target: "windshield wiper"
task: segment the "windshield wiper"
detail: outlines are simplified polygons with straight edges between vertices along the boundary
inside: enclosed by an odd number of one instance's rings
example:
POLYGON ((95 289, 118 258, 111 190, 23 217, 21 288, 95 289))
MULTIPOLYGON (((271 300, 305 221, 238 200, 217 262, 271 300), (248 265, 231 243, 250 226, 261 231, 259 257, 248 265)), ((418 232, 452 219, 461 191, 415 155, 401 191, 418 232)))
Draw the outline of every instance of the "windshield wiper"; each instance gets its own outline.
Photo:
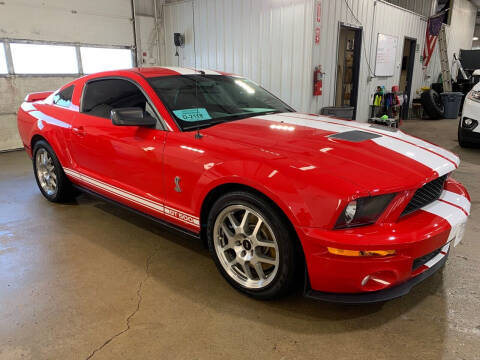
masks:
POLYGON ((208 122, 206 123, 202 123, 191 126, 183 127, 184 132, 185 131, 194 130, 198 130, 203 128, 207 128, 216 125, 226 122, 225 120, 219 120, 218 121, 208 122))

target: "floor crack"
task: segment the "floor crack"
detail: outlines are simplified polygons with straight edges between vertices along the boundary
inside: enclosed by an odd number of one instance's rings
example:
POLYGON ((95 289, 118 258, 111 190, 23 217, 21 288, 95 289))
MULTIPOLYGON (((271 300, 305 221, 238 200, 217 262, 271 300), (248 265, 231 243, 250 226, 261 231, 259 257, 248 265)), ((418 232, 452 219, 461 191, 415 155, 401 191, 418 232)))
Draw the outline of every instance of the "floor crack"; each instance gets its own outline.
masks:
POLYGON ((138 285, 136 295, 137 293, 137 303, 136 307, 132 313, 126 318, 126 327, 121 331, 115 334, 106 340, 103 344, 92 351, 86 359, 87 360, 92 359, 96 353, 100 351, 104 348, 116 338, 130 330, 131 326, 131 321, 136 314, 137 314, 140 309, 141 304, 143 299, 141 292, 144 284, 150 275, 150 266, 152 261, 156 254, 157 254, 158 250, 156 250, 149 256, 148 256, 145 262, 145 275, 138 285))

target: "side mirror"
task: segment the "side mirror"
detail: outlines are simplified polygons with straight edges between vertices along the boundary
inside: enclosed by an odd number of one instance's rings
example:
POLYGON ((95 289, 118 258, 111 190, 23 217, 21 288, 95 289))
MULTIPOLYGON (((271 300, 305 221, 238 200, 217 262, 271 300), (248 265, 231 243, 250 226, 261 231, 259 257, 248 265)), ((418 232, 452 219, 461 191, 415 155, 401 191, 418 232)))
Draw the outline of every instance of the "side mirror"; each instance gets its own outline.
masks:
POLYGON ((111 119, 113 124, 117 126, 134 126, 155 127, 157 120, 145 112, 142 108, 138 107, 133 107, 131 108, 120 108, 111 110, 111 119))

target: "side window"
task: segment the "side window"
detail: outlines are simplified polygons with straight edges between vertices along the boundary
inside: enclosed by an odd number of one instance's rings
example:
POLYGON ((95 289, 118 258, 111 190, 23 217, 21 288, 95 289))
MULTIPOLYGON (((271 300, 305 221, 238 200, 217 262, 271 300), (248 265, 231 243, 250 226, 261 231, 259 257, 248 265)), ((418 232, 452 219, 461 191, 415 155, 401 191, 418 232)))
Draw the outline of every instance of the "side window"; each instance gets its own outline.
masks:
POLYGON ((62 107, 69 108, 71 104, 73 92, 74 90, 74 85, 72 85, 62 90, 55 95, 53 99, 53 103, 57 105, 62 107))
POLYGON ((112 109, 136 107, 140 107, 154 117, 157 117, 150 107, 146 98, 137 86, 129 81, 121 79, 104 79, 102 80, 97 80, 87 83, 84 92, 82 102, 82 112, 89 115, 110 119, 110 114, 112 109))

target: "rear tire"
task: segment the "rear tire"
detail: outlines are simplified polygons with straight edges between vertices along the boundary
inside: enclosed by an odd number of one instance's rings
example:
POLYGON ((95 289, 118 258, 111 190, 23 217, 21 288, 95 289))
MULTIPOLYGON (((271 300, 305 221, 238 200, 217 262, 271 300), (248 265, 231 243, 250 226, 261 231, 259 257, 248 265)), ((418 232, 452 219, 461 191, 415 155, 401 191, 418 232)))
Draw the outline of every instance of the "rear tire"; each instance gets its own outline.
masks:
POLYGON ((207 227, 207 237, 209 250, 219 271, 234 288, 254 298, 265 300, 277 298, 287 294, 292 290, 299 258, 296 243, 296 236, 286 222, 285 216, 265 199, 245 191, 235 191, 221 196, 213 205, 208 216, 207 227))
POLYGON ((66 176, 60 163, 55 153, 49 144, 43 140, 38 140, 33 147, 33 168, 36 181, 39 188, 42 194, 48 201, 61 203, 70 200, 74 197, 74 190, 70 181, 66 176))

